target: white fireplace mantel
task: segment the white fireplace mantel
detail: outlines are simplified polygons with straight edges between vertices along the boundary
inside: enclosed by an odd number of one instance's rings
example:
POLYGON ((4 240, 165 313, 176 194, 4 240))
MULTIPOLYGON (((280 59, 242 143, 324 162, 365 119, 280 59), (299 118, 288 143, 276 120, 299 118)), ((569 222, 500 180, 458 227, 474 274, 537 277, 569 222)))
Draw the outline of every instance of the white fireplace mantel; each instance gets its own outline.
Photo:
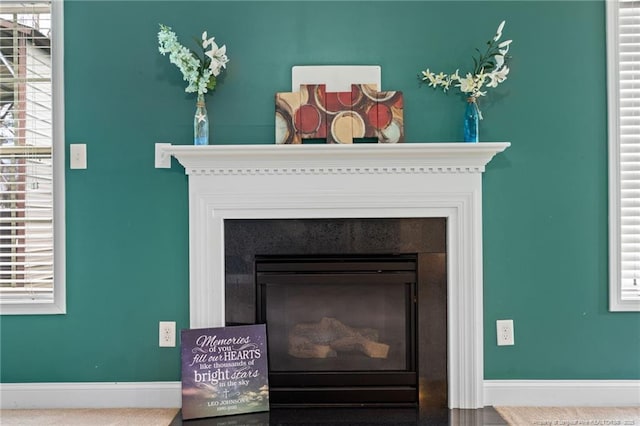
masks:
POLYGON ((173 145, 166 143, 156 143, 155 164, 156 168, 170 168, 172 155, 184 166, 187 175, 201 174, 292 173, 316 174, 333 173, 387 172, 390 168, 395 172, 483 172, 486 164, 498 153, 510 146, 508 142, 493 143, 416 143, 394 144, 352 144, 348 145, 332 144, 290 145, 211 145, 207 146, 173 145))
POLYGON ((483 406, 483 298, 482 247, 482 172, 493 157, 511 145, 507 142, 490 143, 422 143, 331 145, 229 145, 191 146, 156 143, 155 162, 156 168, 170 168, 172 155, 181 163, 189 177, 190 281, 190 327, 195 328, 225 325, 224 270, 224 220, 229 219, 443 217, 447 219, 448 356, 449 406, 453 408, 479 408, 483 406))

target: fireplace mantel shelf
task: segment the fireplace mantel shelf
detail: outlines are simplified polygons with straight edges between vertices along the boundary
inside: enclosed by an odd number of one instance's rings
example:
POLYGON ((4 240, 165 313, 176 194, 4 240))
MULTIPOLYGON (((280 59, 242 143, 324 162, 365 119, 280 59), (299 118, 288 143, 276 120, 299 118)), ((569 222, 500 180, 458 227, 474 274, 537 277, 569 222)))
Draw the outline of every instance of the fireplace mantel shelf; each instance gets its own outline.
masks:
POLYGON ((155 168, 171 168, 171 156, 175 157, 185 169, 185 173, 190 175, 207 174, 350 174, 373 173, 450 173, 483 172, 486 164, 496 155, 510 146, 510 142, 487 142, 485 143, 415 143, 393 144, 357 144, 347 145, 333 144, 287 145, 266 144, 258 145, 211 145, 207 146, 175 145, 168 143, 157 143, 155 149, 155 168))

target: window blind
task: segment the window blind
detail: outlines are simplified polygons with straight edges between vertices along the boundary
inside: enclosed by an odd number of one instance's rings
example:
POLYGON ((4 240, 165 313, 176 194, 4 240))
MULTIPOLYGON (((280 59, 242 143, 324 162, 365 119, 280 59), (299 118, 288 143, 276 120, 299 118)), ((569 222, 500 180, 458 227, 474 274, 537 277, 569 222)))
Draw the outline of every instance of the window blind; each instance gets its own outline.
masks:
POLYGON ((619 193, 620 262, 621 296, 623 300, 640 300, 640 0, 620 0, 619 5, 619 36, 618 40, 619 64, 619 193))
POLYGON ((0 6, 0 248, 0 299, 5 303, 30 301, 50 302, 53 298, 53 178, 52 153, 52 86, 51 1, 29 2, 4 0, 0 6))

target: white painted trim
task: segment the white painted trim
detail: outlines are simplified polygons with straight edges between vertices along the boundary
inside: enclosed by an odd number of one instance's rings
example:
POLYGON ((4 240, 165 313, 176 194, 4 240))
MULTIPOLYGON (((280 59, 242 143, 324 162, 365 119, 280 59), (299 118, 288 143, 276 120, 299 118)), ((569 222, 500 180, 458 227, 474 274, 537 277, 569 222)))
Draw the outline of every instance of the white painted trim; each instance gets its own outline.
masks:
POLYGON ((619 150, 619 72, 618 62, 619 58, 618 43, 618 1, 607 1, 606 6, 607 50, 608 124, 608 166, 609 174, 608 178, 609 198, 609 311, 616 311, 623 310, 620 287, 620 248, 619 239, 621 231, 619 221, 620 210, 619 205, 619 183, 620 179, 619 168, 619 161, 620 157, 619 150))
POLYGON ((19 301, 0 302, 0 315, 15 315, 66 314, 66 286, 65 199, 65 131, 64 74, 64 5, 62 0, 52 0, 51 7, 52 29, 53 27, 52 40, 52 100, 53 140, 53 198, 54 215, 53 219, 54 245, 54 269, 53 300, 45 302, 19 301))
POLYGON ((448 301, 448 403, 451 408, 479 408, 483 406, 483 362, 482 173, 493 156, 507 148, 509 143, 412 143, 408 144, 314 145, 243 145, 181 146, 156 144, 156 167, 170 167, 170 156, 176 157, 189 176, 190 286, 190 328, 223 326, 225 322, 224 220, 230 219, 375 218, 402 218, 443 217, 447 219, 448 301))
POLYGON ((52 16, 56 30, 53 36, 53 41, 56 52, 53 58, 53 67, 52 71, 53 83, 53 108, 54 142, 53 160, 54 174, 54 291, 54 309, 49 313, 66 314, 66 230, 65 189, 66 185, 65 160, 65 146, 66 138, 65 134, 64 61, 64 2, 60 0, 53 0, 52 5, 52 16))
MULTIPOLYGON (((181 382, 93 382, 91 383, 0 383, 0 409, 86 408, 181 408, 181 382)), ((640 380, 484 380, 484 406, 640 406, 640 380)))
POLYGON ((622 300, 621 277, 621 251, 620 240, 622 231, 621 227, 620 184, 621 180, 620 167, 620 107, 619 44, 619 0, 607 0, 606 5, 607 45, 608 129, 608 167, 609 173, 608 177, 609 199, 609 311, 640 311, 640 300, 622 300))
POLYGON ((486 406, 640 406, 640 380, 484 380, 484 401, 486 406))
POLYGON ((0 384, 0 409, 35 409, 58 408, 181 408, 181 382, 88 382, 84 383, 6 383, 0 384))
POLYGON ((473 173, 484 172, 486 164, 496 155, 509 147, 509 142, 488 142, 484 143, 409 143, 387 144, 313 144, 211 145, 207 146, 175 145, 168 143, 155 143, 155 168, 171 168, 171 155, 181 163, 187 175, 261 175, 282 174, 305 175, 347 174, 388 174, 473 173))

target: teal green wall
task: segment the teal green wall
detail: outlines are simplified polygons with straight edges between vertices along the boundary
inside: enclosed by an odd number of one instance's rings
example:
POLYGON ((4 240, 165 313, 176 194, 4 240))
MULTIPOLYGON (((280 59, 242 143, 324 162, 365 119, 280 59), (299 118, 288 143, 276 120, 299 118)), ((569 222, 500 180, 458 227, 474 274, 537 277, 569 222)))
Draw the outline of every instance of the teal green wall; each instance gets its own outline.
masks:
POLYGON ((464 105, 460 97, 419 86, 416 75, 423 68, 447 71, 470 68, 472 51, 491 37, 502 18, 507 20, 504 35, 513 39, 510 78, 483 101, 482 141, 511 141, 512 147, 491 162, 484 177, 485 378, 490 379, 640 379, 640 314, 607 312, 607 178, 604 1, 442 2, 430 1, 290 2, 66 1, 65 8, 66 142, 88 144, 88 170, 66 170, 68 314, 57 316, 5 316, 1 318, 1 382, 147 381, 180 380, 179 349, 157 347, 158 320, 176 320, 180 329, 188 327, 188 241, 187 180, 179 165, 167 170, 153 168, 154 144, 161 141, 190 145, 195 99, 186 93, 178 70, 158 53, 156 35, 159 22, 172 26, 184 44, 205 29, 227 47, 231 62, 217 90, 208 100, 215 144, 270 144, 274 136, 274 92, 290 90, 290 66, 309 64, 381 64, 383 89, 402 90, 405 96, 405 129, 408 142, 460 141, 460 120, 464 105), (516 346, 495 346, 495 319, 514 318, 516 346))

